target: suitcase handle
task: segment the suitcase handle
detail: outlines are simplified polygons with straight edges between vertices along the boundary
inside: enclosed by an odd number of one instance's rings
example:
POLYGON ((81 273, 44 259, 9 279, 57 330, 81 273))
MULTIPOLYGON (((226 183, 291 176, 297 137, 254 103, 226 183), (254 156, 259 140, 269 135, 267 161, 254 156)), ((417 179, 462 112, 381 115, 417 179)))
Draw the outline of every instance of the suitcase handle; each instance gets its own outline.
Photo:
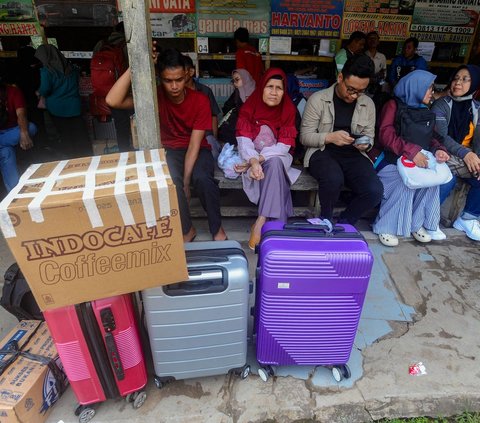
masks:
POLYGON ((189 272, 189 280, 183 282, 167 285, 163 287, 164 293, 170 296, 179 296, 222 292, 226 290, 228 283, 226 276, 222 270, 194 270, 189 272))
POLYGON ((322 231, 326 233, 335 232, 333 233, 343 232, 345 231, 344 227, 335 225, 332 229, 327 225, 320 224, 300 223, 293 223, 291 224, 285 224, 284 227, 285 230, 299 230, 322 231))
POLYGON ((109 307, 100 311, 101 320, 105 332, 104 338, 110 363, 118 380, 123 380, 125 377, 124 371, 119 352, 112 332, 116 329, 116 325, 115 320, 112 309, 109 307))

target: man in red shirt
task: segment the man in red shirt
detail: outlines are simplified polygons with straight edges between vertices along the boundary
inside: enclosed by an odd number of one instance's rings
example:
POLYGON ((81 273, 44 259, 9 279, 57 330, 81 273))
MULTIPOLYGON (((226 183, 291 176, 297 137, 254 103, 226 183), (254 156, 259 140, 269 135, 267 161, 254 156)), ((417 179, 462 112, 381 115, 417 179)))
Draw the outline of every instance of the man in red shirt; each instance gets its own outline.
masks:
POLYGON ((254 47, 249 44, 249 33, 247 29, 243 27, 239 27, 234 33, 234 39, 236 46, 236 69, 246 69, 259 86, 264 71, 264 67, 261 54, 254 47))
POLYGON ((35 125, 27 120, 26 105, 24 97, 21 91, 16 87, 0 83, 0 170, 7 192, 8 192, 19 182, 19 174, 16 162, 15 148, 18 144, 24 151, 30 148, 34 145, 31 139, 35 134, 37 130, 35 125))
MULTIPOLYGON (((162 146, 165 148, 168 167, 177 190, 184 242, 192 242, 196 235, 196 231, 192 224, 189 208, 190 192, 190 184, 194 186, 202 205, 206 212, 210 230, 213 240, 226 240, 226 235, 221 225, 220 204, 220 194, 218 186, 214 179, 214 162, 209 145, 205 137, 205 132, 212 129, 211 111, 208 97, 202 93, 185 87, 185 79, 186 71, 184 58, 180 52, 174 49, 167 49, 161 53, 158 59, 158 69, 161 83, 157 90, 159 105, 159 115, 162 146)), ((107 104, 111 107, 118 108, 133 108, 133 97, 129 94, 131 81, 130 68, 117 81, 106 97, 107 104)))

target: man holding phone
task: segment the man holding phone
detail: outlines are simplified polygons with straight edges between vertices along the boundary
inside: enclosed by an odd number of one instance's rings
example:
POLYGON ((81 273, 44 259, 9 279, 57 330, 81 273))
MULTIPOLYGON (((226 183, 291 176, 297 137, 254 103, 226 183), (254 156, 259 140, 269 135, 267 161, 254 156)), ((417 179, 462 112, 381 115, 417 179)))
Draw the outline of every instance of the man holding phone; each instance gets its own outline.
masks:
POLYGON ((309 98, 303 115, 300 133, 300 142, 308 148, 305 156, 304 165, 318 182, 318 189, 321 208, 321 217, 332 220, 334 207, 338 200, 341 190, 344 185, 351 189, 354 195, 350 203, 340 216, 340 222, 355 224, 362 215, 380 203, 383 193, 383 187, 366 152, 372 148, 375 129, 375 107, 373 101, 364 93, 374 72, 374 64, 368 56, 354 56, 346 62, 334 85, 325 90, 316 92, 309 98))

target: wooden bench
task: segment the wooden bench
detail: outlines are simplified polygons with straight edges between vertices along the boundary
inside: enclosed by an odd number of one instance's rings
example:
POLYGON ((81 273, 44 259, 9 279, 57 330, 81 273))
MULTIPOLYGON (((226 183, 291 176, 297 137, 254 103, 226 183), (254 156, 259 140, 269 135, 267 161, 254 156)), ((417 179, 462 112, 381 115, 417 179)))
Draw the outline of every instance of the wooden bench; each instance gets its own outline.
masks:
MULTIPOLYGON (((320 208, 318 198, 318 186, 317 182, 306 170, 301 167, 296 167, 302 171, 297 181, 291 187, 291 191, 299 191, 308 192, 308 205, 304 206, 294 207, 295 216, 308 217, 319 216, 320 208)), ((256 217, 259 213, 256 205, 250 203, 246 205, 239 206, 235 205, 229 206, 221 205, 221 215, 225 217, 238 217, 243 216, 256 217)), ((214 176, 218 183, 221 191, 232 190, 230 191, 243 190, 241 177, 234 179, 230 179, 226 178, 220 169, 216 167, 214 176)), ((200 205, 191 204, 191 213, 192 217, 202 217, 207 216, 200 205)))

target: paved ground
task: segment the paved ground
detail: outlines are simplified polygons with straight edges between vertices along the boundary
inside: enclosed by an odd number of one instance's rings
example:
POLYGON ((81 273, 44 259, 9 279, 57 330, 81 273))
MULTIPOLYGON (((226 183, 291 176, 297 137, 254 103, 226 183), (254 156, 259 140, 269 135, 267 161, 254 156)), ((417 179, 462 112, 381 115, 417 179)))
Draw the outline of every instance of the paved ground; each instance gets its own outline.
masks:
MULTIPOLYGON (((398 247, 391 249, 381 246, 366 225, 364 233, 375 256, 375 264, 354 348, 349 362, 352 378, 336 384, 329 370, 321 367, 285 367, 276 369, 276 376, 265 383, 256 374, 257 365, 252 344, 249 359, 253 372, 246 381, 229 375, 175 382, 158 391, 150 380, 147 388, 148 398, 143 407, 136 411, 123 400, 112 401, 99 405, 93 422, 200 422, 217 423, 298 422, 308 419, 324 422, 356 423, 391 417, 425 415, 444 416, 460 413, 466 410, 480 410, 480 343, 478 335, 480 327, 480 283, 477 268, 479 246, 454 230, 447 230, 449 240, 424 246, 412 240, 401 242, 398 247), (422 376, 408 375, 409 364, 422 361, 428 374, 422 376)), ((247 250, 252 276, 256 259, 246 246, 251 219, 229 219, 225 223, 230 239, 239 239, 247 250)), ((76 401, 70 389, 54 408, 47 422, 56 423, 61 419, 66 423, 78 421, 72 412, 76 401)), ((13 260, 0 239, 0 274, 13 260)), ((11 328, 16 320, 0 310, 0 328, 2 332, 11 328)), ((198 221, 199 240, 207 239, 205 222, 198 221)))

